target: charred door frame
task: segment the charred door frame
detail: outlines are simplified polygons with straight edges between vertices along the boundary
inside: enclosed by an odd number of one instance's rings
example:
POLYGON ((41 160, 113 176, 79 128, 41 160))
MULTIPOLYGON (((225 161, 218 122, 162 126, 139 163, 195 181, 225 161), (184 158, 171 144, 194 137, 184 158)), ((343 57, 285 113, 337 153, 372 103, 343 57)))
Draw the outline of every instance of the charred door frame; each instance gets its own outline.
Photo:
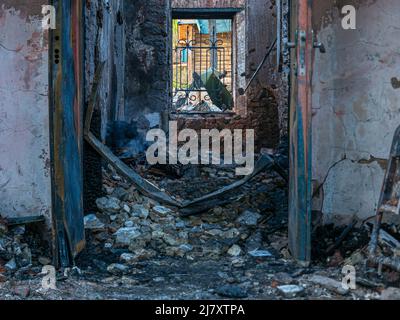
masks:
POLYGON ((53 233, 52 237, 53 255, 53 261, 56 266, 70 266, 76 256, 85 246, 83 222, 83 172, 82 163, 83 129, 83 33, 83 0, 53 0, 49 3, 56 7, 56 29, 50 31, 49 42, 49 93, 51 154, 52 164, 52 203, 53 233))
POLYGON ((290 147, 289 151, 290 163, 289 206, 289 247, 294 258, 302 265, 309 265, 311 258, 311 201, 312 197, 311 182, 311 175, 312 155, 311 151, 312 137, 311 85, 313 44, 313 36, 311 19, 312 5, 312 0, 292 0, 290 9, 291 15, 291 42, 289 46, 293 49, 291 53, 291 83, 290 106, 290 147))

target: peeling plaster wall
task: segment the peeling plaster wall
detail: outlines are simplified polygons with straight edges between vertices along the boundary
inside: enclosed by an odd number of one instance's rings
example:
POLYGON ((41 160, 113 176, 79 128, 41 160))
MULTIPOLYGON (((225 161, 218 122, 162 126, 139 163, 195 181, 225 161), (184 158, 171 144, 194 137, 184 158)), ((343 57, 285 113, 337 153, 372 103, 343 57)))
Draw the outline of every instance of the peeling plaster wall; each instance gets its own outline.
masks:
POLYGON ((373 215, 378 202, 386 165, 394 132, 400 122, 400 86, 396 85, 400 76, 400 39, 399 35, 400 5, 399 0, 371 0, 349 1, 322 0, 314 2, 314 29, 317 33, 319 40, 325 44, 328 53, 322 54, 316 51, 313 75, 313 94, 312 98, 313 114, 313 182, 316 195, 313 204, 314 210, 322 211, 326 222, 339 219, 345 221, 353 215, 363 218, 373 215), (341 7, 347 4, 353 4, 357 9, 357 30, 344 30, 341 26, 341 7))
POLYGON ((47 1, 1 1, 0 6, 0 150, 0 215, 7 217, 39 216, 44 215, 50 219, 51 203, 51 190, 49 132, 48 65, 48 33, 42 30, 41 7, 47 1))

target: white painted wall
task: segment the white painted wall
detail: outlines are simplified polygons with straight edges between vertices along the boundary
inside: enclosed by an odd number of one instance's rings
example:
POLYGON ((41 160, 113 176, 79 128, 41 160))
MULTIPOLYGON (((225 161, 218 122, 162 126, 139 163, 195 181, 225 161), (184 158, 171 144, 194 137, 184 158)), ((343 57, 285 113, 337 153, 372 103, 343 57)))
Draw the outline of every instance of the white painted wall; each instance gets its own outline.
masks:
MULTIPOLYGON (((48 47, 47 34, 42 29, 40 16, 30 16, 26 8, 30 6, 29 1, 19 1, 16 5, 24 5, 23 11, 0 3, 0 215, 7 217, 21 217, 26 216, 49 215, 51 206, 51 193, 49 131, 48 76, 48 47)), ((34 12, 41 12, 36 7, 34 12)))
POLYGON ((385 163, 388 158, 393 135, 400 122, 400 89, 395 89, 391 82, 392 77, 400 78, 400 0, 352 0, 345 4, 354 4, 357 9, 357 30, 343 30, 341 23, 342 16, 335 1, 329 0, 330 6, 323 2, 326 9, 321 17, 316 18, 319 23, 318 37, 326 46, 327 54, 316 52, 313 77, 313 172, 314 188, 324 182, 323 187, 313 203, 314 210, 321 210, 324 214, 325 222, 355 215, 361 218, 369 217, 375 213, 383 180, 385 163))

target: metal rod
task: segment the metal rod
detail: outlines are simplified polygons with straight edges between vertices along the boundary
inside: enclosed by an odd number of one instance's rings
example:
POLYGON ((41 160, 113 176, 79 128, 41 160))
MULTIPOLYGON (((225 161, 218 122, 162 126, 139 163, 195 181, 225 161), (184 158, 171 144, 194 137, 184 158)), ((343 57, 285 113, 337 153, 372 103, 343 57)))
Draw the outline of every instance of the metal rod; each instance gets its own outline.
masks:
POLYGON ((277 40, 276 37, 273 43, 268 50, 262 61, 257 68, 250 80, 245 89, 241 88, 239 89, 239 93, 240 95, 244 95, 245 94, 252 83, 253 81, 256 77, 261 69, 277 43, 277 40))

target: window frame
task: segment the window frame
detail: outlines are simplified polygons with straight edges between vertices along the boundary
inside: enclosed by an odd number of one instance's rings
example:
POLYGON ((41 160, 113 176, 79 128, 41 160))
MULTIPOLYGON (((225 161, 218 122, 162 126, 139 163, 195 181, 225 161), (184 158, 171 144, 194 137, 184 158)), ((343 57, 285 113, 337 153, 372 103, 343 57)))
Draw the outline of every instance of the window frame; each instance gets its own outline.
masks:
POLYGON ((173 97, 172 72, 173 65, 172 56, 172 49, 173 51, 172 34, 169 40, 170 53, 169 56, 171 66, 170 69, 171 76, 170 95, 170 101, 169 114, 175 116, 216 116, 220 115, 225 116, 232 116, 237 115, 236 108, 238 85, 237 80, 237 68, 236 64, 238 58, 237 41, 236 18, 237 14, 243 12, 246 8, 172 8, 169 22, 172 26, 172 21, 176 19, 227 19, 232 20, 232 85, 233 109, 220 112, 176 112, 173 108, 173 103, 172 101, 173 97))

